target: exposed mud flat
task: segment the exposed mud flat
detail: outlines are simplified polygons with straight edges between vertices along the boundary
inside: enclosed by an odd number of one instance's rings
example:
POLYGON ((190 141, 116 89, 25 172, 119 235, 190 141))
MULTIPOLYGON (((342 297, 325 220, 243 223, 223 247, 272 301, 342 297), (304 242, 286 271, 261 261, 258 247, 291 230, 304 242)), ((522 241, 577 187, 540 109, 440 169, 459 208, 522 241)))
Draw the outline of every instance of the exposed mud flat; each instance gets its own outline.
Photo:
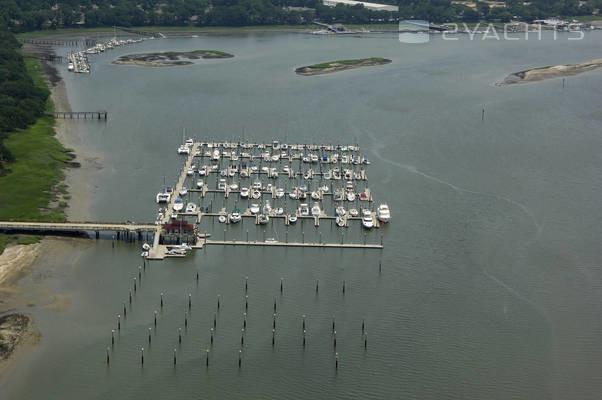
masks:
POLYGON ((195 51, 184 52, 172 51, 152 53, 145 53, 120 56, 117 60, 113 61, 114 64, 136 65, 143 66, 163 67, 174 66, 181 66, 194 64, 193 60, 230 58, 235 57, 231 54, 214 50, 193 50, 195 51))
POLYGON ((510 85, 537 81, 554 78, 577 75, 586 72, 602 67, 602 59, 596 59, 585 63, 570 65, 563 65, 542 67, 516 72, 509 75, 501 82, 496 83, 496 86, 506 86, 510 85))

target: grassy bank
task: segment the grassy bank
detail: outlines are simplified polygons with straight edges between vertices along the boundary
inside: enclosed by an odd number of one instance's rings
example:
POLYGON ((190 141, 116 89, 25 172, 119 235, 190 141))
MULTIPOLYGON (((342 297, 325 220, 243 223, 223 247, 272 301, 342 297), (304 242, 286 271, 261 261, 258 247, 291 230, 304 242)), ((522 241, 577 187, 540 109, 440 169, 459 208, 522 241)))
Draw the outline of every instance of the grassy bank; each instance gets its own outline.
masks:
MULTIPOLYGON (((174 32, 196 32, 200 33, 207 32, 235 32, 258 31, 301 30, 313 30, 322 29, 321 27, 311 24, 305 25, 274 25, 233 27, 229 26, 208 26, 204 27, 188 26, 155 26, 133 27, 130 29, 142 31, 150 31, 167 33, 174 32)), ((86 28, 64 29, 34 31, 25 33, 17 34, 18 38, 29 39, 59 35, 84 35, 96 33, 113 33, 113 27, 98 27, 96 28, 86 28)), ((377 30, 390 29, 394 29, 398 28, 398 24, 350 24, 345 27, 357 29, 362 28, 377 30)), ((127 33, 117 29, 117 35, 124 35, 127 33)))
MULTIPOLYGON (((24 129, 10 134, 4 142, 6 146, 14 156, 15 161, 5 165, 6 172, 0 179, 0 220, 51 221, 64 221, 65 217, 60 206, 50 207, 51 202, 55 199, 57 186, 63 178, 63 169, 66 162, 71 160, 66 150, 55 137, 54 125, 55 121, 52 116, 42 116, 32 125, 24 129)), ((46 85, 46 80, 43 74, 42 67, 37 59, 25 57, 27 70, 37 85, 46 85)), ((37 237, 8 235, 0 235, 0 251, 6 244, 16 240, 37 241, 37 237)), ((47 110, 52 110, 52 104, 49 98, 47 104, 47 110)))

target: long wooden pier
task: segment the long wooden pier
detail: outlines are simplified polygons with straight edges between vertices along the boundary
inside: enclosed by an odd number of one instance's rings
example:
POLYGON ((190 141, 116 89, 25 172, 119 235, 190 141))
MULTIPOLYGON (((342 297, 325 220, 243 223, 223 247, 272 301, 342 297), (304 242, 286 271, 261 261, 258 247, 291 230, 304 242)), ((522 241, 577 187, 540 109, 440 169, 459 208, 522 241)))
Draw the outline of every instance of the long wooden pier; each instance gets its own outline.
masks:
POLYGON ((158 228, 155 224, 145 223, 141 224, 133 223, 114 223, 92 222, 24 222, 0 221, 0 231, 33 232, 44 233, 53 232, 57 233, 70 232, 70 233, 91 231, 96 232, 128 232, 132 233, 153 232, 158 228))
POLYGON ((330 248, 345 248, 368 249, 383 249, 383 244, 365 243, 367 244, 359 243, 338 243, 328 242, 330 243, 322 242, 292 242, 270 241, 253 241, 231 240, 211 240, 207 239, 202 241, 204 245, 233 245, 278 247, 297 247, 330 248))
POLYGON ((55 118, 72 119, 101 119, 108 120, 108 111, 54 111, 52 112, 46 112, 45 114, 54 116, 55 118))

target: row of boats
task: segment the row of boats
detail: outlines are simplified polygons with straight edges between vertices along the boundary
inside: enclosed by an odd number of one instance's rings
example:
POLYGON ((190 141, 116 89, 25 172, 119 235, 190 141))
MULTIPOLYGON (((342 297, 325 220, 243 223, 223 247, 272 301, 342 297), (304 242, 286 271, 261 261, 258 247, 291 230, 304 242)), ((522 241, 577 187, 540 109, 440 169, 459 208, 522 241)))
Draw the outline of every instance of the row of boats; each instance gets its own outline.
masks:
MULTIPOLYGON (((249 208, 250 215, 257 215, 257 222, 261 225, 267 224, 271 216, 284 216, 285 210, 281 207, 272 207, 269 201, 265 201, 262 208, 258 203, 252 203, 249 208)), ((314 202, 311 209, 307 203, 301 203, 294 214, 288 214, 288 222, 294 224, 298 219, 298 217, 323 217, 324 215, 318 202, 314 202)), ((346 221, 348 217, 356 218, 360 216, 360 212, 354 208, 347 210, 344 207, 340 206, 336 208, 336 216, 335 221, 338 227, 346 226, 346 221)), ((198 208, 197 204, 193 202, 186 203, 185 209, 183 199, 179 198, 174 202, 172 218, 177 219, 179 212, 183 210, 187 213, 196 213, 198 208)), ((229 214, 220 214, 217 220, 221 223, 237 223, 241 221, 242 215, 240 209, 236 208, 229 214)), ((386 223, 390 221, 390 211, 387 204, 381 204, 375 213, 378 221, 382 223, 386 223)), ((372 212, 368 209, 362 209, 361 214, 362 226, 367 229, 373 228, 375 223, 372 212)), ((162 219, 163 214, 161 212, 158 219, 162 219)))
MULTIPOLYGON (((263 149, 282 150, 286 151, 291 150, 329 151, 352 152, 357 152, 361 149, 356 145, 328 145, 306 144, 293 144, 281 143, 277 140, 275 140, 270 143, 257 143, 259 144, 244 142, 199 142, 201 150, 205 147, 209 149, 236 149, 240 148, 249 150, 256 149, 262 150, 263 149)), ((189 138, 185 141, 188 143, 194 143, 194 139, 189 138)))
POLYGON ((77 52, 73 52, 68 55, 68 71, 78 73, 90 73, 91 69, 90 64, 87 56, 93 54, 98 54, 103 52, 120 46, 142 42, 144 39, 131 39, 119 40, 114 38, 106 42, 97 44, 87 49, 77 52))
POLYGON ((240 167, 233 164, 225 168, 220 168, 218 164, 208 165, 203 165, 199 167, 195 165, 191 165, 186 172, 189 177, 197 174, 202 177, 208 176, 214 173, 218 173, 224 177, 233 177, 239 174, 241 178, 247 178, 254 174, 265 174, 270 178, 275 179, 282 175, 292 178, 302 177, 309 180, 317 176, 327 180, 333 179, 336 180, 365 180, 366 174, 363 167, 358 172, 352 168, 341 168, 337 167, 323 171, 324 172, 315 171, 311 168, 304 170, 296 170, 290 164, 285 164, 280 171, 277 167, 248 165, 246 161, 242 161, 240 167))

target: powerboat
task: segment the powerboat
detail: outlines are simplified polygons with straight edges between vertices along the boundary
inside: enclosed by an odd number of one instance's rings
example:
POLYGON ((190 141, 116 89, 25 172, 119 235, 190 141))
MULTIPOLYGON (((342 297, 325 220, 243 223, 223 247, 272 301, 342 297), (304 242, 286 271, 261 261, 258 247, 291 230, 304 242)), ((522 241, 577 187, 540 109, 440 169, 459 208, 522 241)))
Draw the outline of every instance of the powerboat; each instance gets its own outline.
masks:
POLYGON ((234 183, 233 183, 231 184, 230 185, 230 190, 237 190, 238 188, 238 184, 234 183))
POLYGON ((245 187, 243 187, 242 189, 241 187, 240 197, 243 198, 248 198, 249 196, 249 189, 245 187))
POLYGON ((346 197, 348 201, 353 202, 355 200, 356 196, 354 192, 350 191, 349 190, 346 194, 346 197))
POLYGON ((337 207, 335 211, 337 216, 344 216, 346 213, 346 211, 344 207, 340 206, 338 207, 337 207))
POLYGON ((298 210, 300 216, 308 216, 310 215, 310 211, 307 203, 301 203, 298 210))
POLYGON ((184 208, 184 204, 182 199, 178 198, 179 199, 176 199, 173 206, 173 210, 176 211, 180 211, 184 208))
POLYGON ((289 193, 289 198, 295 200, 293 199, 297 199, 297 196, 296 189, 292 189, 294 190, 289 193))
POLYGON ((349 214, 351 217, 355 217, 359 216, 359 214, 358 210, 354 208, 350 208, 349 210, 349 214))
POLYGON ((190 176, 194 174, 194 169, 195 168, 192 167, 188 168, 187 173, 188 176, 190 176))
POLYGON ((188 190, 186 186, 183 186, 180 190, 179 192, 180 196, 185 196, 188 192, 188 190))
POLYGON ((277 215, 282 215, 284 213, 284 209, 281 207, 279 207, 274 209, 274 214, 277 215))
POLYGON ((311 212, 312 216, 320 216, 321 212, 321 210, 318 203, 316 202, 315 202, 311 209, 311 212))
POLYGON ((314 200, 320 200, 320 194, 316 191, 312 191, 311 194, 311 198, 314 200))
POLYGON ((261 196, 261 192, 258 190, 253 190, 251 197, 254 199, 259 199, 261 196))
POLYGON ((203 180, 197 180, 196 185, 198 189, 202 189, 204 185, 204 184, 203 180))
POLYGON ((387 204, 382 204, 378 207, 377 212, 377 216, 378 220, 384 223, 389 222, 390 220, 390 210, 387 204))
POLYGON ((184 154, 188 155, 190 153, 190 149, 189 147, 185 145, 182 145, 178 147, 178 154, 184 154))
POLYGON ((185 212, 190 213, 195 213, 197 208, 197 205, 195 203, 189 202, 186 207, 185 212))
POLYGON ((297 216, 293 214, 294 215, 289 215, 289 218, 288 219, 289 223, 293 223, 294 224, 297 220, 297 216))
POLYGON ((325 185, 324 185, 320 187, 319 186, 319 190, 323 193, 329 193, 329 186, 325 185))
POLYGON ((205 166, 203 166, 198 172, 200 176, 204 176, 207 175, 207 167, 205 166))
POLYGON ((222 214, 221 213, 218 217, 218 221, 221 223, 225 223, 227 219, 226 215, 222 214))
POLYGON ((258 214, 260 210, 260 208, 258 204, 254 203, 250 205, 250 212, 253 214, 258 214))
POLYGON ((240 212, 240 210, 236 209, 235 209, 229 217, 230 224, 231 223, 236 223, 240 222, 242 218, 240 212))
POLYGON ((345 218, 342 216, 337 216, 335 220, 336 225, 339 227, 344 227, 345 225, 345 218))
POLYGON ((226 179, 222 179, 224 178, 220 179, 219 178, 218 186, 218 190, 222 191, 226 191, 226 179))
POLYGON ((280 198, 284 197, 285 191, 284 193, 284 189, 280 188, 277 188, 275 193, 276 197, 276 198, 280 199, 280 198))
POLYGON ((261 225, 266 225, 269 221, 269 216, 264 214, 260 214, 258 218, 258 223, 261 225))
POLYGON ((374 221, 371 215, 364 215, 362 218, 362 226, 366 229, 372 229, 374 226, 374 221))
POLYGON ((262 181, 255 181, 252 186, 253 189, 256 190, 260 190, 258 191, 262 190, 263 186, 261 182, 262 181))
POLYGON ((344 194, 342 190, 340 189, 336 189, 334 193, 334 201, 340 201, 344 200, 344 194))

